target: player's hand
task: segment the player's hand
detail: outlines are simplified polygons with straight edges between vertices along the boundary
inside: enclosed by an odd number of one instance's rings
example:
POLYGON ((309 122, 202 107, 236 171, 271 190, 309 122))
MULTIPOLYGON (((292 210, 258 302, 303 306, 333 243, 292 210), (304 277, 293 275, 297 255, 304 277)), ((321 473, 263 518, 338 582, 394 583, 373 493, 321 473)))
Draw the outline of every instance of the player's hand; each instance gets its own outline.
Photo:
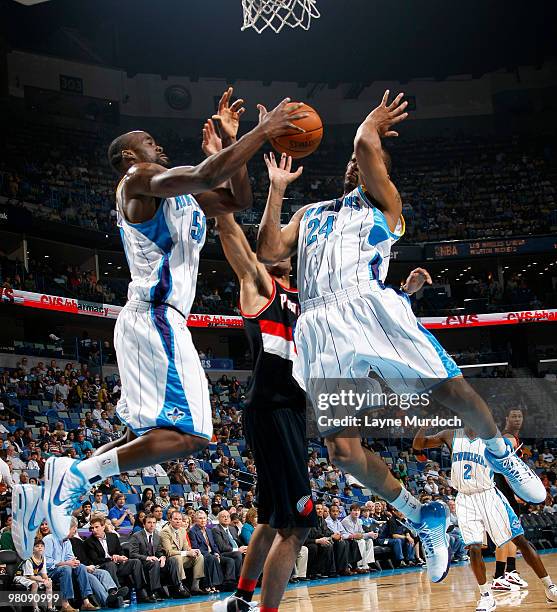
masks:
POLYGON ((216 126, 224 140, 234 140, 237 135, 241 116, 245 111, 243 99, 238 99, 230 106, 230 100, 234 89, 230 86, 223 94, 219 102, 217 113, 212 116, 212 120, 215 122, 216 126))
POLYGON ((373 125, 381 138, 396 137, 399 135, 397 131, 391 130, 392 126, 402 121, 408 117, 408 113, 404 111, 408 105, 407 101, 401 102, 405 93, 399 93, 390 105, 388 102, 390 91, 386 90, 380 105, 373 110, 363 122, 368 123, 373 125))
POLYGON ((221 138, 218 134, 214 123, 212 119, 208 119, 204 125, 203 132, 202 149, 206 156, 210 156, 221 151, 223 147, 221 138))
POLYGON ((415 293, 421 289, 425 283, 431 285, 432 281, 431 277, 429 273, 426 269, 422 268, 415 268, 409 275, 406 281, 402 287, 402 290, 409 295, 411 295, 415 293))
POLYGON ((291 171, 292 165, 292 158, 283 153, 278 164, 277 163, 274 153, 271 152, 263 156, 268 170, 270 182, 273 187, 284 189, 301 175, 303 171, 303 166, 301 166, 294 172, 291 171))
POLYGON ((259 111, 259 125, 263 130, 268 139, 288 134, 291 130, 295 130, 301 133, 305 133, 304 129, 291 122, 310 116, 308 112, 298 112, 304 103, 291 103, 290 98, 286 98, 279 104, 273 110, 269 111, 261 104, 256 105, 259 111))

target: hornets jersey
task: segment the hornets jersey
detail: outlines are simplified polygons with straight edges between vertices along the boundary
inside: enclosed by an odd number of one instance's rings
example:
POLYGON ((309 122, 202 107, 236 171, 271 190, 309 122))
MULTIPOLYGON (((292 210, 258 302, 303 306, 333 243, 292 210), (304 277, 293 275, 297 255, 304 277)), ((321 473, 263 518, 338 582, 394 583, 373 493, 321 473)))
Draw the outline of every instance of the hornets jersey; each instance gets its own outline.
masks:
POLYGON ((384 215, 375 205, 361 185, 340 199, 319 203, 311 206, 306 210, 300 223, 298 247, 298 283, 301 302, 326 294, 335 293, 368 281, 377 281, 382 285, 387 275, 392 245, 404 234, 404 221, 401 217, 395 231, 391 231, 384 215))
POLYGON ((147 221, 133 224, 125 220, 120 212, 123 208, 121 200, 122 182, 116 192, 118 219, 118 224, 132 279, 128 289, 128 300, 150 302, 154 304, 169 304, 186 316, 188 315, 195 295, 200 253, 205 241, 206 227, 206 218, 197 201, 192 195, 184 195, 162 199, 154 216, 147 221))
POLYGON ((493 473, 487 464, 484 457, 485 445, 482 439, 478 437, 473 439, 468 438, 464 429, 457 429, 454 434, 452 448, 452 455, 451 478, 452 486, 461 493, 468 494, 478 493, 495 487, 493 473))

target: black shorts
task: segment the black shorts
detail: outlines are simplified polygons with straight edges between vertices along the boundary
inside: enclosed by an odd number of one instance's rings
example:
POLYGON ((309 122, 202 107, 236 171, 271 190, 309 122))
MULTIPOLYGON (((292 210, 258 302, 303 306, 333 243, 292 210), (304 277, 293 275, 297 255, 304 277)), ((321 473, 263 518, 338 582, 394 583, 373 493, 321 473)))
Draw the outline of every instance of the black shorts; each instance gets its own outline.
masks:
POLYGON ((517 500, 514 492, 503 475, 499 473, 494 473, 494 479, 497 489, 502 493, 517 516, 520 516, 521 510, 521 506, 517 500))
POLYGON ((257 491, 258 523, 265 524, 277 529, 296 528, 309 528, 317 525, 317 521, 308 474, 305 412, 292 410, 287 408, 270 408, 263 406, 245 408, 243 421, 245 437, 249 446, 253 451, 258 476, 257 491))

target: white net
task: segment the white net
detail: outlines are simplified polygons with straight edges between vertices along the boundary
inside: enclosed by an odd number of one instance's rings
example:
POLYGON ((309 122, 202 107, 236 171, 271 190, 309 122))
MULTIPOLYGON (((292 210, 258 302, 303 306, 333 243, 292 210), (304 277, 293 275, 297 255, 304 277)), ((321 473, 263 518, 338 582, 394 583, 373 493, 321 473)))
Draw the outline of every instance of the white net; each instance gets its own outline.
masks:
POLYGON ((317 0, 242 0, 244 19, 242 30, 253 28, 258 34, 269 28, 278 34, 285 25, 292 28, 299 27, 308 30, 311 24, 311 20, 321 16, 317 8, 317 0))

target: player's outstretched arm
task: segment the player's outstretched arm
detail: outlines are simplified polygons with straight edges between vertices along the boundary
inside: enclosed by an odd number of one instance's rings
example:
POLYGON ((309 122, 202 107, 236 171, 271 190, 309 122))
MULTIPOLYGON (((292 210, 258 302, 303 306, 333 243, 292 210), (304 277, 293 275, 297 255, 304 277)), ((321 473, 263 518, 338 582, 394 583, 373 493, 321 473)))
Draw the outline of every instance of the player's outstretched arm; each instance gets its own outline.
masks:
POLYGON ((159 165, 142 163, 134 165, 126 176, 125 188, 127 199, 137 196, 146 196, 166 198, 191 193, 198 193, 214 189, 226 181, 237 172, 267 140, 285 134, 292 129, 303 131, 291 122, 306 117, 307 113, 298 113, 301 103, 291 104, 287 97, 274 109, 266 114, 255 128, 246 134, 235 143, 193 167, 182 166, 166 169, 159 165))
POLYGON ((249 243, 242 229, 235 220, 233 214, 219 215, 216 219, 216 225, 219 235, 225 256, 240 281, 251 281, 257 286, 262 288, 265 295, 270 295, 272 291, 272 285, 269 276, 264 267, 258 260, 249 243))
POLYGON ((387 219, 391 231, 395 230, 400 218, 402 210, 402 202, 398 191, 390 179, 383 157, 381 138, 398 136, 398 132, 391 130, 392 126, 404 120, 409 114, 404 111, 408 102, 401 102, 404 94, 400 93, 390 105, 388 105, 389 92, 387 89, 380 105, 371 112, 360 126, 357 131, 354 143, 354 148, 360 174, 367 189, 378 204, 387 219))
POLYGON ((291 172, 292 158, 283 153, 278 165, 273 153, 263 156, 269 172, 270 184, 268 198, 266 206, 261 222, 258 234, 257 247, 257 259, 261 262, 267 264, 273 264, 293 255, 297 247, 300 221, 307 207, 302 208, 295 213, 286 227, 281 228, 280 218, 283 201, 287 186, 298 178, 303 173, 303 166, 299 167, 295 172, 291 172))
POLYGON ((424 449, 441 447, 446 444, 450 449, 452 445, 453 430, 443 430, 435 434, 427 435, 425 433, 427 429, 425 427, 421 427, 418 431, 413 441, 413 448, 416 450, 424 450, 424 449))
MULTIPOLYGON (((245 111, 243 105, 244 101, 240 99, 230 104, 233 89, 231 86, 223 95, 219 103, 218 112, 205 122, 203 129, 202 149, 208 158, 236 142, 241 116, 245 111)), ((227 182, 214 190, 196 194, 196 198, 207 217, 213 217, 223 213, 236 212, 249 208, 254 201, 246 165, 245 163, 227 182)))

